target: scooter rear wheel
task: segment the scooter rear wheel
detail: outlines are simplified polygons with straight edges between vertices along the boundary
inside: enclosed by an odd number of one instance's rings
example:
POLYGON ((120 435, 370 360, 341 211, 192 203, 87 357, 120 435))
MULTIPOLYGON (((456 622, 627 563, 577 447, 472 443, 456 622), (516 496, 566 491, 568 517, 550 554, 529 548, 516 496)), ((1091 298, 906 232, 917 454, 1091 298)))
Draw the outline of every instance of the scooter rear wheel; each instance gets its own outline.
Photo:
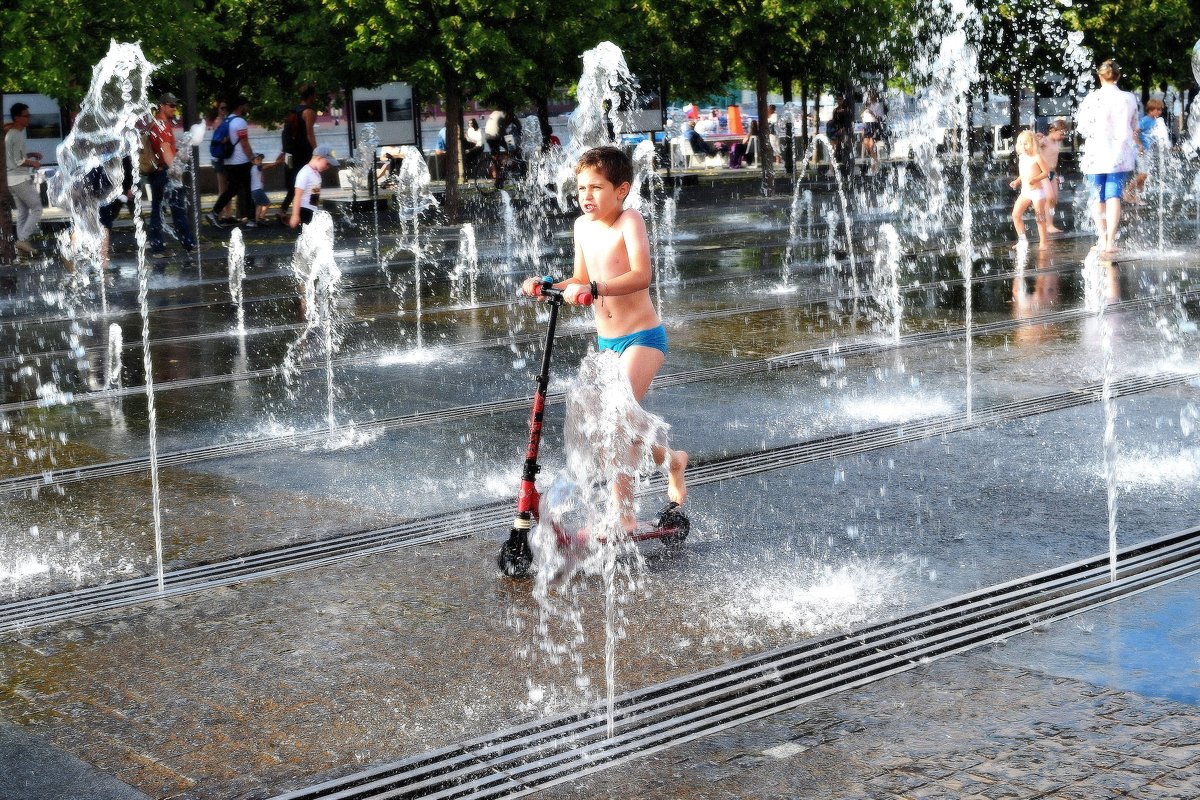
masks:
POLYGON ((690 531, 690 521, 681 508, 672 504, 659 515, 656 527, 664 529, 671 529, 673 532, 663 538, 663 545, 669 549, 676 549, 682 546, 690 531))

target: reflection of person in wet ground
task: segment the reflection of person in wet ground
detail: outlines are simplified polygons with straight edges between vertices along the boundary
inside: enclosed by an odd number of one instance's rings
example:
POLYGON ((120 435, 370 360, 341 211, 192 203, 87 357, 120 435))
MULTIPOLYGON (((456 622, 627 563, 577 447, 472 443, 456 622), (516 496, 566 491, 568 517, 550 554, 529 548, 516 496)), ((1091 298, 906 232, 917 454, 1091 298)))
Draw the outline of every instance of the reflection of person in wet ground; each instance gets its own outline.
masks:
POLYGON ((1116 87, 1122 71, 1112 59, 1102 63, 1096 72, 1102 86, 1085 97, 1076 113, 1077 128, 1086 140, 1079 168, 1087 176, 1091 188, 1098 239, 1096 247, 1102 257, 1110 257, 1116 254, 1117 233, 1121 215, 1121 197, 1125 184, 1135 167, 1139 147, 1137 101, 1133 95, 1116 87))
MULTIPOLYGON (((1012 284, 1013 319, 1026 319, 1050 313, 1059 306, 1061 277, 1058 271, 1049 269, 1049 250, 1038 250, 1037 255, 1037 268, 1031 274, 1020 269, 1012 284), (1032 292, 1029 284, 1032 279, 1032 292)), ((1019 344, 1032 344, 1057 339, 1057 333, 1052 323, 1023 325, 1016 328, 1013 335, 1014 341, 1019 344)))
MULTIPOLYGON (((555 283, 568 304, 579 304, 581 296, 589 294, 593 297, 599 349, 616 352, 636 400, 640 403, 665 360, 667 345, 666 333, 648 291, 651 280, 650 248, 644 220, 637 210, 623 208, 634 178, 632 162, 624 152, 614 147, 599 147, 585 152, 576 166, 577 198, 583 214, 574 225, 575 253, 573 277, 555 283)), ((687 453, 657 445, 653 447, 654 462, 668 474, 668 498, 681 505, 686 498, 685 471, 688 461, 687 453)), ((628 477, 619 481, 614 489, 627 530, 636 526, 632 480, 628 477)), ((540 278, 527 278, 522 287, 524 294, 532 295, 540 278)))

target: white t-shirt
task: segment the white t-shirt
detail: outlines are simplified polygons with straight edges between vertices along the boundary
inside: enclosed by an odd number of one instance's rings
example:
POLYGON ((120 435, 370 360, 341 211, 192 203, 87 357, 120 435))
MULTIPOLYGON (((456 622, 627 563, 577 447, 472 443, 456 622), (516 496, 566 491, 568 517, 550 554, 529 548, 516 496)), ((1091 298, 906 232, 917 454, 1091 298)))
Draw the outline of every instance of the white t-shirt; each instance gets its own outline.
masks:
POLYGON ((468 125, 465 135, 466 139, 473 145, 477 146, 482 145, 482 137, 483 135, 481 130, 477 128, 472 128, 468 125))
POLYGON ((5 137, 5 142, 7 166, 7 180, 10 187, 31 180, 33 176, 33 169, 28 166, 17 166, 26 159, 26 147, 27 135, 25 130, 18 130, 14 127, 9 130, 5 137))
POLYGON ((300 204, 302 208, 307 208, 314 212, 319 210, 320 190, 322 181, 320 173, 313 169, 310 164, 306 164, 298 171, 294 188, 302 190, 300 204))
POLYGON ((861 118, 864 123, 877 123, 882 121, 884 117, 883 105, 877 101, 867 105, 862 112, 861 118))
POLYGON ((251 166, 250 183, 251 192, 264 189, 262 166, 256 164, 251 166))
POLYGON ((229 127, 230 140, 235 144, 233 154, 225 160, 225 165, 236 165, 248 163, 250 159, 241 143, 248 138, 248 122, 239 116, 231 116, 229 127))
POLYGON ((1137 98, 1109 83, 1090 93, 1079 106, 1075 116, 1078 130, 1085 140, 1079 169, 1085 174, 1108 174, 1132 171, 1135 167, 1137 155, 1136 133, 1138 129, 1137 98))

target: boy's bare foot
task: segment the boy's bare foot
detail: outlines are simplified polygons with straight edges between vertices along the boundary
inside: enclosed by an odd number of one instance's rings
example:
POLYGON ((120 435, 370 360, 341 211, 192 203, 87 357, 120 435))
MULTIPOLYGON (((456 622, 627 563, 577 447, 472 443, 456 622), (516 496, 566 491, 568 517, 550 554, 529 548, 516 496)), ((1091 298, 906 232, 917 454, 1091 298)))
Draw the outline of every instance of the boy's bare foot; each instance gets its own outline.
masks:
POLYGON ((672 454, 671 465, 668 478, 668 489, 667 494, 669 500, 680 505, 684 504, 687 494, 687 489, 685 483, 685 471, 688 464, 688 454, 681 450, 675 450, 672 454))
POLYGON ((1064 233, 1064 230, 1056 227, 1050 227, 1047 232, 1051 235, 1058 235, 1064 233))

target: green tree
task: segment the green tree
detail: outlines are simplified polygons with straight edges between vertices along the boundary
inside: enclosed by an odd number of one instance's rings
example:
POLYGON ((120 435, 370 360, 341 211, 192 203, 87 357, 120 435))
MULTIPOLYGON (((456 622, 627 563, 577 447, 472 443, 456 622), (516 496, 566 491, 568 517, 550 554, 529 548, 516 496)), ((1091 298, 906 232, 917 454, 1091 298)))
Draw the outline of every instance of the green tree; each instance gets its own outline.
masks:
POLYGON ((1065 15, 1075 27, 1084 33, 1084 44, 1091 48, 1097 63, 1109 58, 1115 58, 1128 79, 1136 80, 1141 90, 1143 102, 1147 101, 1154 86, 1162 82, 1189 87, 1193 80, 1191 65, 1191 49, 1198 34, 1197 23, 1200 19, 1200 3, 1187 0, 1125 0, 1119 3, 1108 0, 1077 0, 1065 15))
MULTIPOLYGON (((447 141, 457 143, 462 137, 460 124, 465 97, 486 95, 489 88, 510 81, 515 85, 530 66, 530 61, 515 49, 510 32, 519 29, 530 5, 513 0, 323 0, 323 19, 331 16, 333 24, 353 32, 342 44, 343 56, 357 74, 376 76, 373 85, 395 79, 410 82, 422 97, 443 96, 447 115, 447 141)), ((458 215, 461 148, 451 146, 446 153, 446 213, 453 219, 458 215)))
MULTIPOLYGON (((77 110, 91 80, 93 66, 106 55, 111 41, 140 41, 146 57, 157 65, 170 63, 177 69, 196 65, 197 49, 209 38, 209 27, 206 15, 174 0, 140 0, 134 4, 123 0, 92 0, 86 3, 48 2, 44 0, 8 0, 0 14, 0 52, 4 52, 4 69, 0 76, 0 105, 7 120, 8 110, 3 100, 3 92, 39 92, 54 98, 66 109, 77 110)), ((11 199, 6 181, 0 184, 0 247, 6 259, 12 257, 11 199)), ((4 154, 0 150, 0 173, 6 169, 4 154)))

